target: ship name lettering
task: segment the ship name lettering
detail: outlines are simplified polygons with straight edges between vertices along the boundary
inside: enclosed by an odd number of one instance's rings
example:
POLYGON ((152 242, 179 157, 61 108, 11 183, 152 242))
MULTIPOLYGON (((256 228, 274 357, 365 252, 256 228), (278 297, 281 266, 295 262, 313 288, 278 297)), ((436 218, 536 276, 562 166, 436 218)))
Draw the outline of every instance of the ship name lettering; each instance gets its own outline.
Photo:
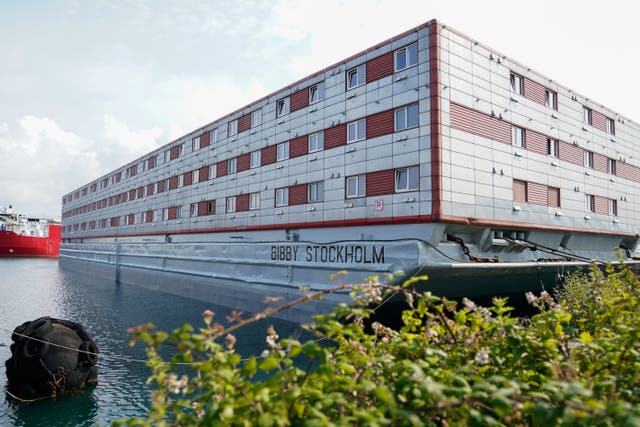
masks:
POLYGON ((297 261, 297 254, 299 247, 297 246, 292 246, 287 245, 283 246, 271 246, 271 260, 278 261, 297 261))
POLYGON ((306 262, 336 263, 350 263, 373 264, 384 263, 384 246, 379 247, 375 246, 370 247, 358 245, 314 245, 312 246, 306 246, 306 262))

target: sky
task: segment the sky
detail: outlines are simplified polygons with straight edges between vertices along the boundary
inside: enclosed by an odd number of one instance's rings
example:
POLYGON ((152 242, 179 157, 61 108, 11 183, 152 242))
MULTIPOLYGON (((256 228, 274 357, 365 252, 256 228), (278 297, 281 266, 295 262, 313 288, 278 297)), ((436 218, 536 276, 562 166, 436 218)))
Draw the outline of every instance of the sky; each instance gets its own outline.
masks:
POLYGON ((634 1, 561 0, 528 2, 487 0, 479 1, 326 0, 318 1, 271 0, 20 0, 0 0, 0 207, 12 204, 15 211, 30 215, 60 219, 61 196, 189 132, 312 73, 434 18, 635 122, 640 122, 640 61, 638 51, 640 33, 634 1))

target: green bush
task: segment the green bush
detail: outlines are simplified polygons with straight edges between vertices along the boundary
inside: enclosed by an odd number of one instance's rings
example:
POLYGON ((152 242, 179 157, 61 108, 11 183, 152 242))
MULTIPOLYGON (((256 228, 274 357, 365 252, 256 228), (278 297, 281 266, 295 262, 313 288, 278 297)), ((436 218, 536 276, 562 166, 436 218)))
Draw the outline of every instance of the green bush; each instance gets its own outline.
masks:
POLYGON ((266 313, 225 326, 213 321, 213 312, 204 312, 204 326, 196 330, 187 325, 169 334, 155 330, 151 324, 133 329, 134 340, 146 343, 153 387, 151 408, 146 417, 116 421, 115 425, 170 425, 319 426, 342 425, 380 426, 465 425, 521 425, 640 426, 640 302, 637 278, 626 267, 616 270, 610 266, 603 273, 594 266, 587 275, 573 275, 557 296, 527 294, 529 302, 540 310, 528 319, 513 317, 506 299, 494 298, 492 307, 481 307, 466 299, 461 304, 412 289, 414 282, 425 277, 410 280, 401 287, 385 285, 373 280, 361 285, 338 287, 351 289, 355 301, 349 306, 339 306, 330 315, 316 316, 314 324, 305 326, 316 338, 306 342, 280 338, 272 327, 267 331, 267 350, 260 356, 243 360, 235 350, 234 331, 270 313, 266 313), (373 310, 369 308, 392 294, 404 294, 409 308, 402 313, 403 328, 395 331, 375 322, 366 327, 373 310), (165 363, 157 349, 168 342, 178 347, 178 353, 165 363))

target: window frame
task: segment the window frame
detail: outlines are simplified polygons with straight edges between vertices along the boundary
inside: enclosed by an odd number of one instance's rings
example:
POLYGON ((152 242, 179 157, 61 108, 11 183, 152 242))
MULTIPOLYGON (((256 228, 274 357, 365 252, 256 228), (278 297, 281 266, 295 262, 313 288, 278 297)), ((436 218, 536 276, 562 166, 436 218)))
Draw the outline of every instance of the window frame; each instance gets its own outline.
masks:
POLYGON ((345 197, 348 199, 366 197, 366 174, 360 174, 352 176, 346 178, 345 187, 345 197), (355 180, 355 194, 350 194, 350 187, 349 183, 355 180))
POLYGON ((227 164, 227 174, 233 174, 237 173, 237 158, 233 157, 235 158, 232 158, 228 159, 227 164))
POLYGON ((366 139, 366 118, 360 118, 362 119, 355 120, 351 122, 347 123, 347 144, 357 142, 366 139), (350 129, 354 129, 355 138, 351 139, 351 134, 350 129), (362 124, 362 128, 360 131, 360 124, 362 124), (359 134, 362 133, 362 135, 359 134))
POLYGON ((262 114, 261 109, 257 109, 259 110, 252 111, 251 114, 251 128, 253 128, 259 126, 262 122, 262 114))
POLYGON ((394 72, 402 71, 415 66, 418 64, 418 54, 417 41, 402 48, 398 49, 394 52, 394 72), (398 58, 400 53, 405 52, 405 64, 402 68, 398 66, 399 61, 398 58), (411 62, 412 59, 415 62, 411 62), (410 48, 415 48, 415 50, 410 48))
POLYGON ((179 174, 178 177, 177 188, 180 188, 184 186, 184 176, 183 174, 179 174))
POLYGON ((605 117, 605 132, 606 132, 611 135, 615 135, 615 123, 613 119, 608 117, 605 117))
POLYGON ((512 71, 510 73, 510 84, 511 92, 519 95, 524 96, 524 78, 523 76, 512 71))
POLYGON ((414 191, 419 191, 420 187, 420 173, 419 166, 410 166, 408 167, 395 169, 394 174, 394 188, 396 193, 400 193, 414 191), (399 188, 401 174, 405 171, 407 175, 406 182, 406 188, 399 188), (417 185, 415 188, 410 186, 414 180, 410 178, 415 178, 417 185), (416 173, 416 176, 412 176, 412 173, 416 173))
POLYGON ((617 164, 616 160, 611 158, 607 158, 607 172, 612 175, 617 175, 617 164))
POLYGON ((557 92, 554 91, 550 89, 546 88, 545 91, 545 104, 547 107, 557 111, 558 109, 558 97, 557 92))
POLYGON ((312 153, 324 150, 324 131, 318 131, 308 135, 308 153, 312 153))
POLYGON ((583 159, 583 166, 587 168, 593 169, 594 167, 594 151, 584 150, 583 159))
POLYGON ((238 134, 238 119, 228 122, 228 131, 227 135, 228 137, 232 137, 238 134))
POLYGON ((346 89, 350 90, 363 85, 366 84, 366 62, 365 64, 361 64, 346 71, 346 89), (356 76, 354 83, 352 85, 351 79, 352 74, 356 76))
POLYGON ((236 196, 227 196, 225 200, 225 213, 232 213, 236 212, 236 196))
POLYGON ((614 216, 618 216, 618 204, 616 199, 607 199, 607 209, 608 215, 614 216))
POLYGON ((593 112, 591 108, 584 106, 583 107, 583 123, 585 124, 592 125, 593 123, 593 112))
POLYGON ((208 172, 208 180, 213 179, 217 177, 217 166, 214 162, 214 164, 209 165, 208 172))
POLYGON ((198 203, 191 203, 190 206, 190 218, 197 217, 198 215, 198 203))
POLYGON ((320 82, 318 83, 313 85, 309 87, 309 105, 322 101, 325 98, 324 93, 324 82, 320 82))
POLYGON ((526 134, 525 129, 515 125, 512 125, 511 129, 512 133, 511 138, 511 144, 515 147, 525 149, 526 147, 526 134))
POLYGON ((280 188, 276 188, 275 190, 275 194, 274 203, 275 207, 281 207, 288 206, 289 204, 289 188, 287 187, 282 187, 280 188))
POLYGON ((253 169, 261 166, 261 150, 256 150, 250 153, 250 169, 253 169))
POLYGON ((595 213, 595 195, 587 194, 585 194, 585 211, 595 213))
POLYGON ((316 182, 312 182, 307 185, 307 203, 316 203, 324 201, 324 186, 322 181, 318 181, 316 182))
POLYGON ((199 182, 199 178, 200 170, 198 169, 196 169, 192 171, 192 183, 195 184, 199 182))
POLYGON ((260 209, 260 194, 259 192, 249 193, 249 210, 256 210, 260 209))
POLYGON ((289 159, 290 151, 289 143, 290 142, 286 141, 276 145, 276 161, 283 161, 289 159))
POLYGON ((548 155, 555 158, 559 158, 559 142, 557 139, 553 138, 547 138, 547 155, 548 155))
POLYGON ((396 132, 419 127, 419 105, 417 102, 410 104, 394 109, 394 131, 396 132), (415 125, 413 122, 409 123, 410 115, 410 109, 412 112, 415 106, 415 125), (400 120, 398 114, 403 113, 403 116, 400 120))
POLYGON ((290 98, 291 97, 287 96, 277 100, 276 105, 276 117, 281 117, 287 114, 289 114, 290 110, 290 98))

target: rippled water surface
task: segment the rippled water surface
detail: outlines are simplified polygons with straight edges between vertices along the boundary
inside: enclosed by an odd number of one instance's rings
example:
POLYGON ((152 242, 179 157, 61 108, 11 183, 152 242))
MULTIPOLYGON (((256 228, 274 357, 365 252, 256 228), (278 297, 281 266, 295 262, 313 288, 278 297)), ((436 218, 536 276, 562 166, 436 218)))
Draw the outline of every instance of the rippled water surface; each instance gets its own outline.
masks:
MULTIPOLYGON (((202 311, 212 309, 221 322, 230 310, 206 303, 131 286, 118 286, 112 282, 59 270, 57 260, 41 259, 0 259, 0 360, 0 384, 6 386, 4 363, 10 356, 11 331, 23 322, 45 316, 71 320, 82 324, 98 345, 101 354, 144 359, 144 349, 140 344, 129 348, 127 328, 151 321, 161 329, 169 331, 186 323, 202 325, 202 311)), ((144 383, 149 372, 143 363, 101 357, 99 361, 99 385, 79 396, 25 403, 18 403, 10 399, 0 389, 0 426, 77 426, 110 425, 116 418, 145 415, 149 399, 149 390, 144 383)), ((280 321, 271 320, 237 332, 239 352, 244 355, 259 354, 264 347, 265 332, 268 325, 273 323, 281 337, 300 333, 294 325, 280 321)))

